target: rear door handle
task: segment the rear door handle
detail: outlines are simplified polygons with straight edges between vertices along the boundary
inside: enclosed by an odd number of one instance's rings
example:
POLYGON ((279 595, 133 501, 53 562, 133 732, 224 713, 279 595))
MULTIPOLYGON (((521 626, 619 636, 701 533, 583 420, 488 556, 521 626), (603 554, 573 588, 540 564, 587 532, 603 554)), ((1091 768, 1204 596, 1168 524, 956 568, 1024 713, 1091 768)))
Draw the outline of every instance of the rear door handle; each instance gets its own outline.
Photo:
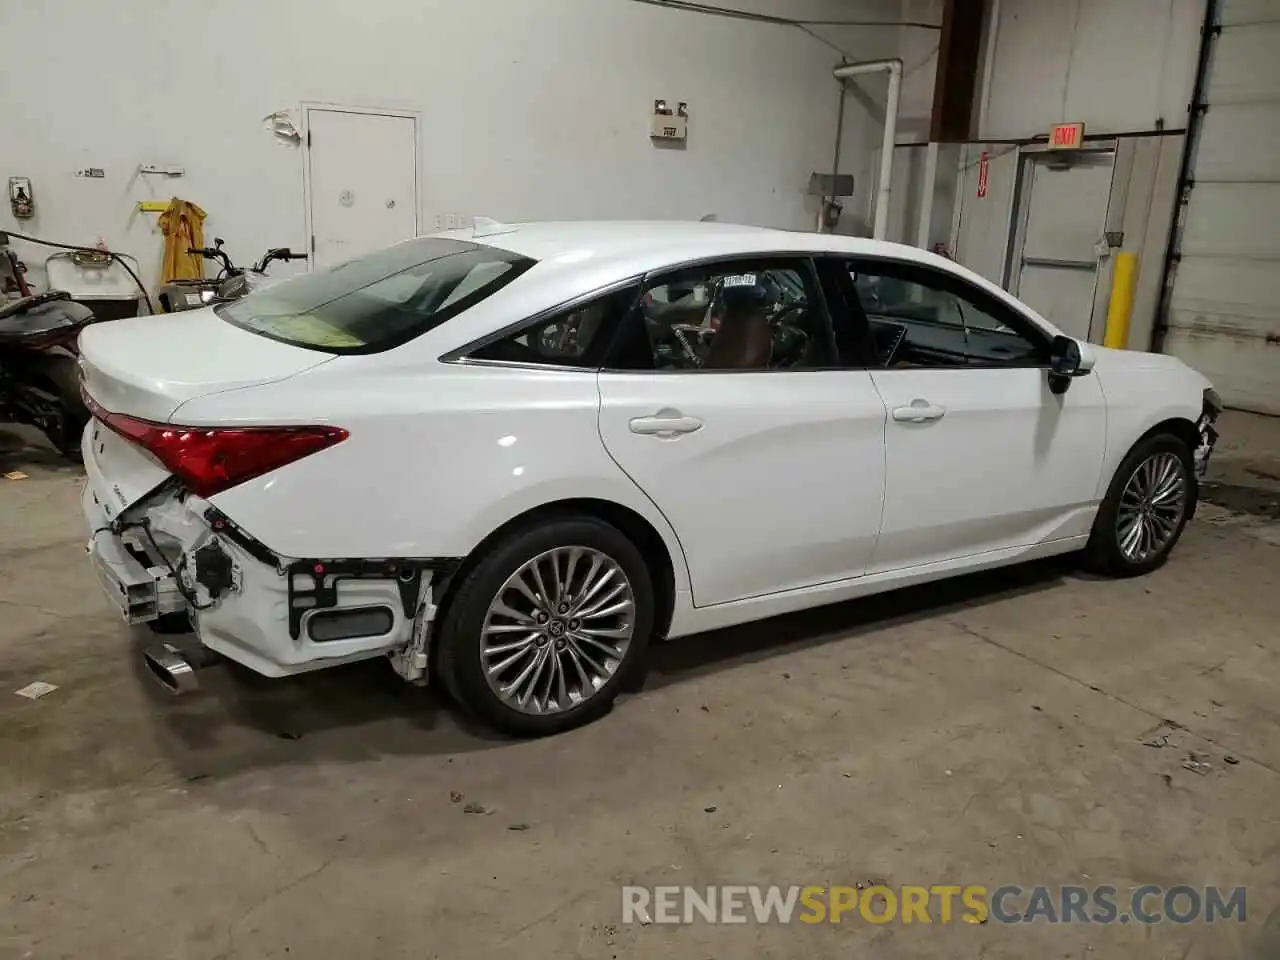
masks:
POLYGON ((909 406, 895 407, 892 412, 893 419, 898 422, 917 423, 926 423, 938 421, 945 415, 946 411, 943 407, 934 405, 923 399, 914 399, 909 406))
POLYGON ((684 416, 677 411, 663 410, 656 415, 634 418, 629 421, 630 430, 635 434, 671 438, 684 434, 690 434, 702 428, 703 422, 695 417, 684 416))

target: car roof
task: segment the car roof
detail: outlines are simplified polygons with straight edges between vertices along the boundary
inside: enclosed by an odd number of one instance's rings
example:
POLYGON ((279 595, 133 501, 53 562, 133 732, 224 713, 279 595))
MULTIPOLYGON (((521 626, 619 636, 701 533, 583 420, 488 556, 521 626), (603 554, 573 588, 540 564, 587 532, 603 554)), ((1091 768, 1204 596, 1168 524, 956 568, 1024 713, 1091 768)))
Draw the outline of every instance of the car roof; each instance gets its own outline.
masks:
POLYGON ((697 221, 599 221, 552 221, 497 224, 443 232, 439 236, 493 246, 543 262, 581 263, 589 259, 646 261, 658 264, 680 262, 671 255, 678 250, 684 257, 803 251, 889 256, 899 259, 946 262, 936 255, 911 246, 866 238, 831 234, 821 234, 728 223, 697 221))
POLYGON ((421 349, 435 349, 438 343, 452 349, 527 317, 659 270, 710 259, 769 254, 839 254, 877 257, 927 265, 958 275, 1024 312, 1030 312, 1053 333, 1057 329, 996 285, 956 262, 917 247, 867 238, 702 221, 566 221, 501 224, 481 219, 472 227, 432 235, 458 241, 486 245, 535 260, 537 264, 512 283, 439 328, 421 349))

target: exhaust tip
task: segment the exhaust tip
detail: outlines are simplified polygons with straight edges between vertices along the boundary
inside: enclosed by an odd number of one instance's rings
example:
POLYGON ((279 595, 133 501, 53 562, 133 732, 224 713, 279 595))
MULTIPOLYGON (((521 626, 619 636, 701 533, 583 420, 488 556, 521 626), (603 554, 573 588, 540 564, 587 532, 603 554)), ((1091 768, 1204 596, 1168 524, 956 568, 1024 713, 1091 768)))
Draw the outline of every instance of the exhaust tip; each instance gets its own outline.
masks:
POLYGON ((143 653, 144 662, 150 674, 166 691, 175 696, 191 692, 199 688, 195 669, 176 647, 168 643, 157 643, 147 648, 143 653))

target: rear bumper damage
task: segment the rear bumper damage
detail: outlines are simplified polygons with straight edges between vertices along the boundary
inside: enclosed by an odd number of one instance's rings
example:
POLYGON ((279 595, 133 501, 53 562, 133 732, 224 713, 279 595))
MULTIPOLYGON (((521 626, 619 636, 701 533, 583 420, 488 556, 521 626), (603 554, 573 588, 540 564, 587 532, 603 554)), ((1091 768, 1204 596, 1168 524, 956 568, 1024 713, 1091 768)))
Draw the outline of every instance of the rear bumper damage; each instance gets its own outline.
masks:
MULTIPOLYGON (((207 502, 174 487, 162 487, 111 519, 103 507, 92 470, 81 503, 91 532, 87 550, 105 593, 125 622, 139 625, 169 614, 186 613, 202 646, 266 676, 281 677, 386 654, 406 681, 426 682, 430 628, 436 610, 432 597, 457 563, 438 559, 316 559, 279 557, 207 502)), ((195 688, 194 665, 172 644, 159 644, 146 651, 147 668, 174 694, 195 688)))

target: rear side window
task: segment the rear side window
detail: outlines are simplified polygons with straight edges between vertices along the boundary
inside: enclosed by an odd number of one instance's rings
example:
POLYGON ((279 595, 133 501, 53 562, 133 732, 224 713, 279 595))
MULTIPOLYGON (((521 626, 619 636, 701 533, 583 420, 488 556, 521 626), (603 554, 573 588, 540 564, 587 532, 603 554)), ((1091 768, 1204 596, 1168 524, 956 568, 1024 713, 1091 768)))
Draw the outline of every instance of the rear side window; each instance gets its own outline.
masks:
POLYGON ((496 292, 532 266, 535 261, 501 249, 441 238, 416 239, 307 275, 283 281, 215 309, 224 320, 249 331, 292 345, 334 353, 373 353, 393 348, 439 325, 496 292))
POLYGON ((469 358, 496 362, 577 367, 598 367, 602 363, 618 324, 635 305, 639 292, 639 283, 620 288, 531 321, 512 332, 506 332, 472 350, 469 358))

